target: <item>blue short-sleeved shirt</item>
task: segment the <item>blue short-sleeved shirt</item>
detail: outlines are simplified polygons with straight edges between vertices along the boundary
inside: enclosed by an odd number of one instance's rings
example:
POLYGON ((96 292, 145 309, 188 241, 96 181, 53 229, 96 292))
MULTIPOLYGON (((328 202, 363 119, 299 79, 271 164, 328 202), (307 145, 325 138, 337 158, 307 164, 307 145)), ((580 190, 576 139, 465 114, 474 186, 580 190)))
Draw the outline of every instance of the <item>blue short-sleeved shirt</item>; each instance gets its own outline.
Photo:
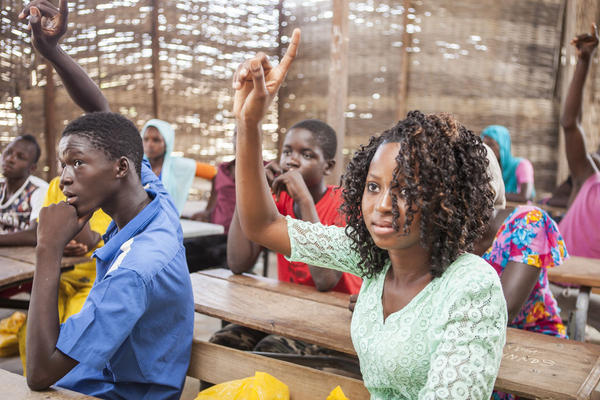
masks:
POLYGON ((142 167, 142 183, 153 201, 119 231, 113 221, 104 236, 105 245, 94 253, 97 267, 97 278, 81 311, 61 325, 57 346, 60 351, 80 363, 56 383, 59 386, 83 393, 109 399, 179 399, 189 362, 193 332, 194 304, 190 278, 186 262, 178 213, 163 186, 145 161, 142 167))

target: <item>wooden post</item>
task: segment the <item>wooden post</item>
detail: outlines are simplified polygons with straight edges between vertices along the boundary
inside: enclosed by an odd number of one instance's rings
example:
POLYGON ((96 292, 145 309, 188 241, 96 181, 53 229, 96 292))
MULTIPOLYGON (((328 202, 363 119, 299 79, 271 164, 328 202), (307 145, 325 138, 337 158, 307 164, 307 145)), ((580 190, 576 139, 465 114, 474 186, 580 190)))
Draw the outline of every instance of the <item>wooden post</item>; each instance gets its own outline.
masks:
POLYGON ((349 6, 347 0, 333 0, 333 11, 330 56, 328 95, 327 122, 336 131, 338 142, 337 147, 336 166, 333 173, 328 180, 328 184, 338 184, 342 172, 344 167, 344 157, 343 153, 345 134, 345 112, 347 103, 348 81, 348 49, 349 45, 348 32, 348 22, 349 6))
POLYGON ((159 0, 150 0, 152 9, 151 20, 151 34, 152 42, 151 46, 152 54, 151 60, 152 62, 153 84, 152 93, 152 109, 154 118, 160 118, 160 97, 159 93, 160 89, 160 69, 159 54, 160 50, 159 41, 159 31, 158 27, 159 23, 158 19, 159 9, 159 0))
POLYGON ((56 90, 54 80, 54 69, 50 62, 46 60, 45 65, 45 69, 46 85, 44 89, 44 129, 45 149, 47 157, 47 162, 49 169, 46 176, 48 181, 58 175, 57 174, 56 138, 56 128, 57 124, 56 113, 56 106, 55 102, 56 96, 56 90))
POLYGON ((405 117, 407 110, 408 80, 409 62, 409 57, 408 48, 411 44, 412 40, 412 35, 408 32, 407 27, 410 21, 408 17, 409 11, 408 11, 411 5, 409 0, 404 0, 403 9, 404 7, 403 16, 403 25, 402 44, 401 51, 400 68, 398 80, 397 105, 397 119, 399 120, 405 117))

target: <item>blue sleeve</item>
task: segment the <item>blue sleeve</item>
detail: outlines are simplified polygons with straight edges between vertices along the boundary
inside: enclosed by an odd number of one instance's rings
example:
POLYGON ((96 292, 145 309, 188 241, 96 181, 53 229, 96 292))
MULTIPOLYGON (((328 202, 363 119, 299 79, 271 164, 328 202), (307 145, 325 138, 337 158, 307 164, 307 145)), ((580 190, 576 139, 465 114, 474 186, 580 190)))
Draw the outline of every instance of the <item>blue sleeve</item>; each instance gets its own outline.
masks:
POLYGON ((102 368, 128 338, 137 322, 144 313, 147 307, 147 289, 139 274, 127 268, 117 268, 100 281, 93 287, 80 312, 70 317, 66 322, 61 325, 58 341, 56 346, 61 352, 83 364, 98 369, 102 368))

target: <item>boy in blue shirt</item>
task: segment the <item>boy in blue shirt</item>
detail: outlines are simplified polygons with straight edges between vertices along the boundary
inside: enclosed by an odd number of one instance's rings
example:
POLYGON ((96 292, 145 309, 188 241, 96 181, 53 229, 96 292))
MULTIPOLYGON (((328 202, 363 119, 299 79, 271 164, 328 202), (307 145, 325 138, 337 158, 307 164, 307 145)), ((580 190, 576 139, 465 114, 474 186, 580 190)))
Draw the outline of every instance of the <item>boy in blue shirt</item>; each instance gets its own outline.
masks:
MULTIPOLYGON (((147 161, 142 162, 143 150, 141 136, 133 123, 121 115, 105 111, 85 115, 71 122, 65 129, 59 144, 59 159, 63 167, 60 184, 68 200, 42 209, 39 217, 36 254, 37 260, 28 319, 27 344, 27 382, 33 390, 44 389, 53 384, 102 398, 151 399, 179 399, 189 362, 193 330, 193 297, 177 211, 159 179, 153 174, 147 161), (61 256, 65 245, 83 226, 97 208, 102 208, 113 220, 104 236, 105 246, 94 253, 97 263, 96 281, 81 311, 59 326, 57 303, 61 256)), ((51 2, 34 0, 20 16, 29 16, 35 47, 53 63, 67 87, 72 90, 86 73, 56 43, 66 29, 67 3, 61 1, 52 21, 41 26, 41 8, 46 13, 51 2)), ((80 105, 94 103, 108 110, 105 100, 96 88, 73 99, 80 105)))

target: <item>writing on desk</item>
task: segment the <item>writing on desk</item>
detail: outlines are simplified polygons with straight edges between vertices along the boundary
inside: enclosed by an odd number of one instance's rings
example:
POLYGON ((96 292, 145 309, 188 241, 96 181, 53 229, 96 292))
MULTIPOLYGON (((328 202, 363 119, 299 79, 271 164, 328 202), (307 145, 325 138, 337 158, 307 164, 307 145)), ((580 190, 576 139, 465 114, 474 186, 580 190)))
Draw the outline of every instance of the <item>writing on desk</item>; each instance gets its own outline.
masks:
POLYGON ((538 349, 518 345, 508 344, 504 348, 504 353, 502 357, 503 359, 535 365, 543 366, 548 367, 552 367, 556 365, 555 361, 548 359, 540 358, 537 353, 539 352, 538 349))

